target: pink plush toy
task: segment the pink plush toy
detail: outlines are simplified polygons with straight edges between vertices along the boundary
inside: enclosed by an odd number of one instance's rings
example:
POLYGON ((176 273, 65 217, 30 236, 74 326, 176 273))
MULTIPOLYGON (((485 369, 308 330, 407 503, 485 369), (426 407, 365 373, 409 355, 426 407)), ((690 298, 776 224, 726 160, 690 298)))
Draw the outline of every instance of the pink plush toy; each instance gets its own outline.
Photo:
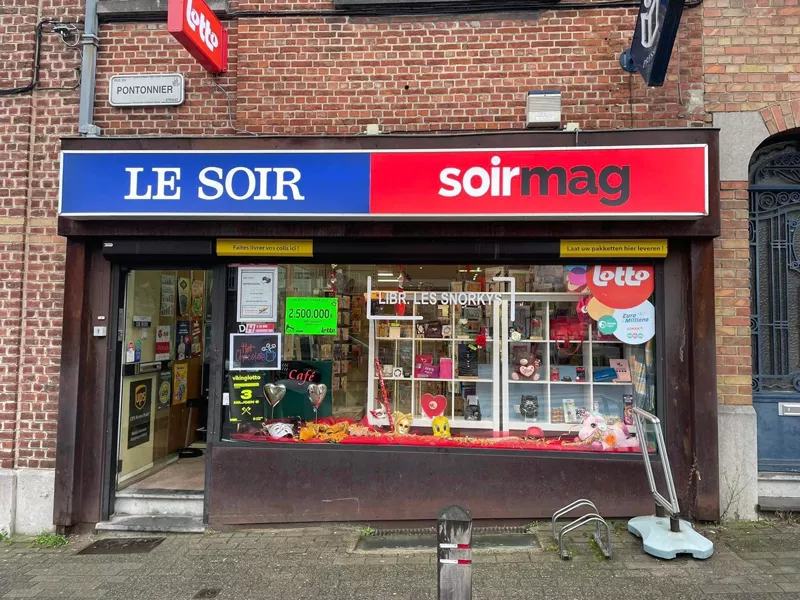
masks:
POLYGON ((588 412, 585 415, 583 424, 575 441, 591 446, 595 450, 604 450, 612 448, 639 448, 639 443, 638 438, 629 438, 627 428, 616 423, 609 425, 602 416, 595 416, 588 412))

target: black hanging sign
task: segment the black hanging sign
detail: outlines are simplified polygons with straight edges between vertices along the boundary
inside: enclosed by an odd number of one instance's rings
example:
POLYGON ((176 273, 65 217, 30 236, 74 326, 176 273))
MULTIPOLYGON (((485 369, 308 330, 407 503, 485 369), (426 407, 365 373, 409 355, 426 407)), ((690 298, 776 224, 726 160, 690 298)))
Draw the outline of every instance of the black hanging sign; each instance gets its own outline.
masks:
POLYGON ((230 334, 230 371, 238 371, 277 370, 281 369, 281 333, 266 333, 264 334, 230 334))
POLYGON ((632 67, 638 70, 648 86, 659 86, 663 85, 666 75, 672 50, 677 34, 684 5, 684 0, 641 0, 639 13, 630 51, 630 57, 633 63, 632 67))

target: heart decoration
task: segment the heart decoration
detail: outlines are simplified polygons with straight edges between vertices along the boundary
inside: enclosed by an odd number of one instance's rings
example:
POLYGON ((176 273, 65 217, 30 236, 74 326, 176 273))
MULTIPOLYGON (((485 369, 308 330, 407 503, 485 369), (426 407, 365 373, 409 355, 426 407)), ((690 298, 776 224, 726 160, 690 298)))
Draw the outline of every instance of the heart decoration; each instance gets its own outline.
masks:
POLYGON ((269 404, 273 409, 282 400, 285 395, 287 390, 285 384, 278 384, 268 383, 264 386, 263 390, 269 404))
POLYGON ((307 391, 309 400, 316 411, 322 403, 327 393, 327 386, 324 384, 310 384, 307 391))
POLYGON ((524 365, 519 367, 519 371, 521 375, 527 378, 532 377, 536 369, 534 365, 524 365))
POLYGON ((433 396, 431 393, 422 394, 421 401, 421 407, 423 412, 431 419, 443 415, 446 409, 447 403, 447 399, 442 395, 433 396))

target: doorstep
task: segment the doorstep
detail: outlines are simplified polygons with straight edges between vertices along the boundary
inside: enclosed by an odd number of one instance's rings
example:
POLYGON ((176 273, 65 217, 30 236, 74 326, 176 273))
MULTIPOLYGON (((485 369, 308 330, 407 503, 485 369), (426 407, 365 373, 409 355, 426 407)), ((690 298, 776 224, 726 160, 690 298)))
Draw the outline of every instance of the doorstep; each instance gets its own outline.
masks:
POLYGON ((105 531, 118 532, 148 532, 171 533, 204 533, 207 529, 201 517, 158 515, 112 515, 111 520, 97 523, 95 527, 97 532, 105 531))
POLYGON ((760 472, 758 478, 758 509, 763 512, 782 511, 800 511, 800 473, 786 472, 760 472))

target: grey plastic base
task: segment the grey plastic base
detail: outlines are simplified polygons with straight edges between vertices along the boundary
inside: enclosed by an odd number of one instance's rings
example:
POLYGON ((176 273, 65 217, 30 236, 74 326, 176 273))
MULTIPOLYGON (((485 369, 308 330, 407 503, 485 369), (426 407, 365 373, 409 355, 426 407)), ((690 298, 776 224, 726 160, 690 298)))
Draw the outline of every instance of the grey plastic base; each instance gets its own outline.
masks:
POLYGON ((642 539, 645 552, 658 558, 667 559, 673 559, 679 554, 690 554, 696 559, 707 559, 713 555, 713 543, 709 540, 694 530, 690 523, 684 520, 680 520, 680 532, 670 532, 670 519, 666 517, 643 516, 631 519, 628 523, 628 530, 642 539))

